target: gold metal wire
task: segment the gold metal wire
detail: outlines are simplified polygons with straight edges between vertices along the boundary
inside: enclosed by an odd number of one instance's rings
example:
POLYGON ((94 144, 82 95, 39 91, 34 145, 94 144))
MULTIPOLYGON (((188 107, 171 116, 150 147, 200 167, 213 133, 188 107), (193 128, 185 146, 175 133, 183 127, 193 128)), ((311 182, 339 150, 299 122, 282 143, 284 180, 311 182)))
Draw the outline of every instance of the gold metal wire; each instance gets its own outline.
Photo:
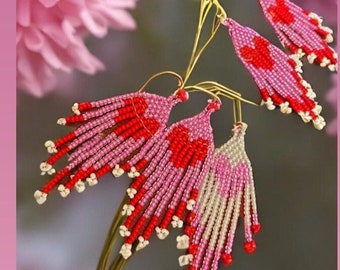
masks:
POLYGON ((125 195, 113 219, 111 226, 107 235, 105 243, 101 253, 99 261, 97 266, 97 270, 105 270, 110 254, 118 236, 118 231, 119 227, 122 223, 123 217, 121 213, 124 205, 128 202, 129 198, 128 195, 125 195))
POLYGON ((201 0, 200 5, 200 10, 198 24, 191 56, 184 78, 184 84, 187 82, 198 60, 203 52, 209 44, 214 37, 218 30, 222 20, 226 19, 227 15, 225 11, 218 1, 219 0, 201 0), (214 19, 210 36, 199 50, 198 47, 201 35, 205 22, 210 11, 213 6, 217 7, 216 8, 216 12, 214 18, 214 19))
POLYGON ((215 92, 209 91, 209 90, 202 87, 195 85, 191 85, 193 86, 185 86, 184 89, 188 92, 203 92, 208 94, 221 103, 222 103, 220 98, 219 98, 218 94, 213 93, 215 92))
POLYGON ((151 76, 137 91, 137 92, 141 92, 144 91, 145 87, 154 79, 160 76, 165 75, 171 75, 177 78, 178 80, 178 88, 180 88, 184 85, 183 78, 177 73, 173 71, 161 71, 163 72, 159 72, 151 76))
POLYGON ((119 254, 118 254, 112 263, 109 268, 109 270, 122 270, 124 269, 127 262, 127 260, 126 260, 119 254))
POLYGON ((237 99, 234 99, 233 102, 233 109, 234 123, 242 122, 242 116, 241 101, 237 99))

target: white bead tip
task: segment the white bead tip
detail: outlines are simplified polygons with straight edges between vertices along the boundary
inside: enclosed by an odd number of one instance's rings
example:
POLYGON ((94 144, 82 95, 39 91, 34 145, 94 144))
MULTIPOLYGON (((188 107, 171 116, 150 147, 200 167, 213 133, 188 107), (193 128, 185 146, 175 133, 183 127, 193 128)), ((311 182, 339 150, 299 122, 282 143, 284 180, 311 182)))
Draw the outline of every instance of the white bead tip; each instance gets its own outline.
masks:
POLYGON ((307 59, 310 64, 314 63, 314 60, 318 57, 313 53, 311 53, 311 54, 307 56, 307 59))
POLYGON ((74 103, 72 107, 73 114, 74 112, 76 115, 80 115, 81 114, 79 110, 79 104, 78 103, 74 103))
POLYGON ((194 255, 188 254, 187 255, 183 255, 178 258, 179 262, 179 263, 180 266, 184 266, 190 264, 191 260, 192 262, 193 256, 194 255))
POLYGON ((93 186, 99 183, 98 182, 98 181, 96 177, 95 173, 91 173, 89 177, 88 176, 86 180, 89 186, 93 186))
POLYGON ((131 167, 129 174, 128 172, 128 177, 131 178, 135 178, 139 176, 140 176, 140 174, 136 169, 135 167, 131 167))
POLYGON ((34 194, 34 198, 35 198, 37 203, 41 205, 42 204, 47 200, 47 194, 43 192, 39 191, 41 190, 36 190, 34 194))
POLYGON ((157 234, 157 237, 162 240, 163 240, 169 235, 169 231, 167 229, 156 227, 155 230, 157 234))
POLYGON ((177 236, 176 240, 177 242, 177 249, 188 249, 189 245, 189 237, 187 235, 183 235, 181 236, 177 236))
POLYGON ((41 175, 45 175, 47 173, 49 175, 51 175, 55 173, 57 171, 51 166, 53 165, 46 163, 48 162, 42 162, 40 165, 41 175))
POLYGON ((281 113, 288 114, 289 114, 293 111, 292 110, 289 106, 289 103, 287 102, 283 102, 285 103, 280 104, 280 109, 281 113))
POLYGON ((119 231, 121 236, 123 237, 127 237, 131 235, 131 234, 125 225, 121 225, 120 228, 120 230, 119 231))
POLYGON ((174 229, 175 228, 182 228, 183 226, 183 221, 178 218, 178 217, 174 215, 172 218, 172 222, 171 223, 174 229))
POLYGON ((66 119, 64 118, 60 118, 57 120, 57 124, 62 125, 66 125, 66 119))
POLYGON ((116 166, 115 164, 115 168, 112 170, 112 174, 115 176, 113 177, 120 177, 124 172, 124 171, 118 164, 116 166))
POLYGON ((135 209, 135 208, 134 206, 125 204, 123 207, 122 212, 123 217, 125 215, 130 216, 135 209))
POLYGON ((63 198, 66 198, 70 193, 70 189, 66 188, 65 186, 61 184, 61 185, 58 186, 58 190, 60 194, 63 198))
POLYGON ((84 191, 86 187, 84 182, 80 180, 75 184, 75 187, 77 191, 78 192, 80 193, 84 191))
POLYGON ((195 204, 195 200, 191 199, 187 202, 186 209, 189 210, 193 210, 194 204, 195 204))
POLYGON ((325 127, 326 123, 323 117, 322 116, 318 116, 318 118, 314 120, 313 119, 313 123, 314 127, 318 130, 322 130, 325 127))
POLYGON ((57 153, 57 150, 53 141, 49 140, 47 141, 46 141, 44 145, 46 148, 48 153, 53 154, 53 153, 57 153))
POLYGON ((138 238, 139 242, 136 248, 136 251, 138 251, 144 248, 148 245, 149 245, 149 241, 144 239, 143 236, 139 236, 138 238))
POLYGON ((129 258, 132 254, 131 250, 132 246, 133 245, 127 244, 123 244, 123 246, 121 248, 119 253, 120 253, 125 260, 129 258))
POLYGON ((127 191, 127 193, 130 199, 131 198, 132 199, 135 195, 137 192, 138 191, 132 188, 128 188, 127 191))

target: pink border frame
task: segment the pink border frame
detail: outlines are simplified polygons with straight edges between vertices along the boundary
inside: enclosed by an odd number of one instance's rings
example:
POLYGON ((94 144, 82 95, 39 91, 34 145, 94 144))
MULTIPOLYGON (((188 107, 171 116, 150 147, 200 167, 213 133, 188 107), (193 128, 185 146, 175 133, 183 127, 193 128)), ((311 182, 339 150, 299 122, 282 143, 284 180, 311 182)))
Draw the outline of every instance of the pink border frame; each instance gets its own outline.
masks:
POLYGON ((0 190, 1 194, 0 199, 1 223, 1 228, 0 263, 0 269, 16 269, 16 165, 16 89, 15 77, 16 72, 15 63, 15 14, 16 1, 10 0, 8 1, 0 1, 0 15, 1 21, 0 28, 2 34, 0 60, 1 58, 1 91, 2 95, 0 109, 0 113, 2 116, 2 127, 0 132, 1 150, 1 157, 0 170, 2 173, 2 186, 0 190))
MULTIPOLYGON (((337 225, 338 231, 337 241, 338 253, 337 260, 338 270, 340 270, 340 218, 340 200, 339 202, 340 194, 340 169, 339 171, 340 163, 340 135, 339 137, 340 131, 340 123, 339 118, 340 114, 338 113, 340 110, 340 104, 339 85, 340 79, 339 81, 340 76, 338 72, 338 81, 337 85, 338 89, 337 100, 337 156, 338 172, 337 177, 338 175, 337 198, 338 207, 337 210, 337 225)), ((340 4, 338 0, 337 3, 337 24, 338 28, 337 37, 338 44, 340 41, 340 30, 339 26, 340 26, 339 22, 340 22, 339 18, 340 10, 340 4)))
MULTIPOLYGON (((0 248, 0 269, 16 269, 16 235, 16 143, 16 92, 15 73, 16 75, 15 62, 15 5, 15 1, 10 0, 8 1, 0 1, 1 27, 3 38, 1 42, 1 66, 2 98, 0 109, 0 113, 4 116, 2 120, 2 131, 0 132, 1 150, 1 157, 0 170, 2 173, 2 179, 5 183, 1 189, 0 206, 2 215, 1 218, 1 236, 2 244, 0 248)), ((340 195, 340 173, 338 168, 338 269, 340 269, 340 203, 339 199, 340 195)), ((340 159, 340 136, 338 136, 338 163, 340 159)), ((340 5, 338 5, 338 29, 339 29, 339 23, 340 5)), ((338 101, 337 110, 340 111, 340 103, 338 94, 338 101)), ((338 118, 338 134, 340 134, 339 115, 338 118)), ((338 42, 340 39, 340 31, 338 30, 338 42)), ((340 75, 338 73, 338 80, 340 75)))

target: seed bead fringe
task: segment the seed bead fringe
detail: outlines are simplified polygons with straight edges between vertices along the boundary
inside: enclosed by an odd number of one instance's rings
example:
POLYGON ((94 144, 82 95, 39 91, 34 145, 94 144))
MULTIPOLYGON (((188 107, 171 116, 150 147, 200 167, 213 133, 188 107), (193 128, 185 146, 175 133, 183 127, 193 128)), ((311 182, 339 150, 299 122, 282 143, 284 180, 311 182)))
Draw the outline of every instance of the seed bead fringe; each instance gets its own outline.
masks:
POLYGON ((131 199, 127 205, 125 205, 123 213, 127 215, 125 222, 120 228, 120 233, 125 239, 120 252, 125 259, 129 258, 132 253, 132 246, 138 241, 136 251, 148 246, 151 235, 155 230, 159 239, 164 239, 169 233, 169 226, 182 228, 188 205, 193 206, 198 193, 194 190, 196 184, 200 185, 208 169, 206 164, 210 164, 214 150, 212 129, 210 123, 210 116, 212 112, 219 109, 220 103, 217 101, 212 101, 203 112, 191 118, 180 121, 167 128, 162 138, 158 139, 158 145, 150 163, 145 168, 134 181, 128 189, 128 193, 131 199))
POLYGON ((332 71, 337 71, 338 62, 337 61, 337 53, 326 43, 331 43, 333 40, 333 31, 328 27, 322 26, 322 19, 316 14, 305 10, 288 0, 259 0, 260 5, 267 20, 272 26, 282 44, 293 54, 300 58, 306 54, 309 64, 314 62, 318 64, 322 67, 327 67, 332 71))
POLYGON ((177 237, 177 248, 182 249, 187 249, 187 254, 180 257, 179 260, 180 265, 189 265, 188 269, 192 270, 196 269, 205 270, 217 270, 219 261, 221 258, 226 265, 230 265, 232 261, 232 247, 238 220, 242 216, 244 221, 245 241, 244 248, 247 253, 254 253, 256 246, 252 236, 260 230, 260 225, 258 221, 254 183, 252 176, 251 164, 246 154, 244 146, 244 137, 247 126, 245 123, 237 123, 234 128, 232 137, 226 144, 215 150, 214 157, 210 169, 203 182, 198 195, 198 199, 193 209, 187 216, 185 230, 185 234, 177 237))
MULTIPOLYGON (((67 196, 74 186, 78 192, 84 191, 86 182, 91 186, 96 184, 99 178, 112 170, 119 168, 119 164, 135 155, 142 146, 146 145, 151 138, 160 136, 166 126, 171 108, 179 102, 187 100, 188 96, 184 90, 178 90, 175 94, 167 98, 158 95, 146 93, 132 93, 99 101, 76 104, 72 107, 75 115, 60 119, 57 122, 64 125, 79 124, 74 130, 55 141, 48 141, 44 144, 48 152, 52 154, 46 161, 41 163, 40 168, 43 175, 57 174, 45 184, 41 190, 37 190, 34 195, 39 205, 45 202, 50 191, 59 184, 58 190, 63 197, 67 196), (56 162, 67 154, 69 155, 68 164, 57 173, 53 166, 56 162), (68 175, 69 179, 62 183, 68 175)), ((114 171, 115 177, 120 175, 114 171)))
POLYGON ((242 26, 230 18, 222 22, 227 26, 238 57, 251 74, 260 91, 262 98, 262 104, 266 106, 269 110, 273 110, 279 105, 280 111, 285 114, 289 114, 293 111, 299 115, 305 123, 312 121, 315 128, 321 130, 326 124, 324 119, 320 114, 322 108, 314 99, 316 96, 311 87, 301 76, 298 72, 302 72, 301 67, 301 61, 294 57, 290 57, 250 28, 242 26))

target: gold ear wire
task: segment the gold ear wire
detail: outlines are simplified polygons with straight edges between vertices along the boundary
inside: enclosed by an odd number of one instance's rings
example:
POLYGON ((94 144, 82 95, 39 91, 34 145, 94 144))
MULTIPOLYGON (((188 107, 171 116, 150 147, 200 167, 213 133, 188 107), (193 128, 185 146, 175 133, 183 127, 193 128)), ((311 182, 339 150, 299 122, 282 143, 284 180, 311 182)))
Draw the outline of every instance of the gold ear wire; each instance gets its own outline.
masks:
POLYGON ((217 93, 216 94, 212 91, 210 91, 204 88, 197 85, 194 85, 190 86, 185 86, 184 89, 188 92, 203 92, 208 94, 221 103, 222 103, 220 98, 219 97, 217 93))
POLYGON ((213 5, 215 5, 216 9, 216 18, 217 16, 220 20, 224 20, 228 18, 226 17, 228 17, 226 12, 219 2, 218 0, 212 0, 213 5))
POLYGON ((141 92, 145 90, 143 89, 154 79, 160 76, 165 75, 171 75, 177 78, 178 80, 178 88, 181 88, 184 84, 183 79, 180 75, 175 72, 171 71, 161 71, 163 72, 159 72, 151 76, 137 91, 137 92, 141 92))
POLYGON ((233 102, 233 111, 234 119, 234 123, 242 122, 242 116, 241 101, 237 99, 234 99, 233 102))
POLYGON ((200 11, 197 29, 191 56, 184 78, 184 84, 187 82, 198 60, 205 49, 209 44, 215 35, 222 21, 226 19, 227 15, 225 11, 218 1, 219 0, 201 0, 200 5, 200 11), (213 23, 210 37, 207 40, 199 50, 198 48, 200 38, 203 28, 205 22, 210 11, 213 6, 215 6, 216 10, 213 23))
POLYGON ((219 92, 219 96, 223 96, 229 99, 236 99, 251 105, 259 107, 257 106, 260 106, 256 103, 246 99, 242 97, 242 95, 238 92, 227 87, 217 82, 211 81, 206 81, 196 84, 197 86, 202 87, 210 91, 215 92, 219 92))

